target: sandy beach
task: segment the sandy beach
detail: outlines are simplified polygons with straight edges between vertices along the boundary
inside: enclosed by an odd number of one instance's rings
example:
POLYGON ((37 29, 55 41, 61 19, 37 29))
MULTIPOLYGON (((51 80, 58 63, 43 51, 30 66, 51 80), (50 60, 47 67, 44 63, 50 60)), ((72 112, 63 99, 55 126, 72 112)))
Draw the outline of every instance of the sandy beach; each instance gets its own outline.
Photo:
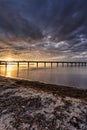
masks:
POLYGON ((86 130, 87 128, 87 90, 80 90, 78 89, 55 85, 46 84, 38 82, 32 82, 24 80, 12 79, 10 78, 0 77, 0 130, 86 130))

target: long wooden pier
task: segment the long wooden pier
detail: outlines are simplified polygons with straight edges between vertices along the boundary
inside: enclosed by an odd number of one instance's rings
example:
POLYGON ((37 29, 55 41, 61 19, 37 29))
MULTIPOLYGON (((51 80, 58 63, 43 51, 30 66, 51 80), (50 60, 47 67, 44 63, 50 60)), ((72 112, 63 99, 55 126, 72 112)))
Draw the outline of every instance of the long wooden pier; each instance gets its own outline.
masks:
POLYGON ((45 65, 50 64, 51 68, 53 67, 53 64, 56 64, 57 68, 59 66, 65 67, 64 66, 71 67, 75 67, 79 66, 77 67, 83 66, 87 66, 87 62, 83 62, 71 61, 0 61, 0 65, 5 65, 6 68, 10 63, 12 65, 17 64, 18 68, 19 67, 21 63, 27 63, 28 65, 28 69, 29 67, 29 65, 33 63, 34 64, 36 64, 37 69, 39 66, 39 64, 44 64, 45 69, 46 67, 47 66, 45 65))

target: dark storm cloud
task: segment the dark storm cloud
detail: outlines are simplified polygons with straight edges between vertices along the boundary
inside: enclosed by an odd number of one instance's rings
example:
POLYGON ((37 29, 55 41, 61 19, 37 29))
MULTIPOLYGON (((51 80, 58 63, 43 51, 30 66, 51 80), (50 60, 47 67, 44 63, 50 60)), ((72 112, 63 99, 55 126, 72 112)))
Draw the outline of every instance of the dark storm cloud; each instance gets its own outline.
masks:
POLYGON ((11 8, 10 7, 10 0, 9 3, 7 2, 8 0, 7 1, 3 0, 5 1, 0 1, 1 2, 0 5, 0 31, 1 37, 3 33, 3 37, 5 38, 7 38, 11 39, 16 38, 27 39, 25 38, 30 39, 28 38, 34 39, 38 39, 42 37, 42 35, 38 27, 37 27, 32 23, 26 20, 26 18, 21 17, 20 13, 15 10, 11 8))
POLYGON ((87 6, 87 0, 0 0, 0 45, 1 43, 0 49, 3 49, 3 47, 12 49, 20 51, 23 50, 33 49, 47 51, 48 49, 48 52, 53 52, 52 55, 55 51, 56 53, 63 52, 69 54, 69 52, 76 53, 76 52, 81 53, 85 51, 87 51, 87 6), (24 44, 18 41, 23 41, 27 43, 25 44, 24 44), (36 43, 33 47, 31 43, 35 43, 36 41, 36 43), (49 38, 46 37, 50 36, 50 40, 49 38), (45 38, 47 38, 48 39, 42 40, 45 38))

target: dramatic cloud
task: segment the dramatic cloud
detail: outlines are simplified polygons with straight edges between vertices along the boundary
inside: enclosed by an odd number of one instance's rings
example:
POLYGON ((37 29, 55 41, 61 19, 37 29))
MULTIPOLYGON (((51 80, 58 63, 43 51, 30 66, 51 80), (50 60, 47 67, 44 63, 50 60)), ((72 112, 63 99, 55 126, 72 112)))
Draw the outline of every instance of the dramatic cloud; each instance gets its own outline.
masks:
POLYGON ((34 52, 34 56, 37 57, 36 54, 40 59, 42 56, 50 59, 50 58, 55 60, 59 57, 63 59, 70 59, 68 58, 74 59, 78 59, 84 57, 86 57, 83 59, 87 59, 87 53, 86 55, 87 47, 87 14, 86 16, 87 8, 87 0, 0 0, 0 56, 2 57, 4 53, 8 54, 8 52, 13 53, 11 54, 15 55, 19 54, 19 56, 25 53, 27 54, 25 55, 32 55, 34 52))

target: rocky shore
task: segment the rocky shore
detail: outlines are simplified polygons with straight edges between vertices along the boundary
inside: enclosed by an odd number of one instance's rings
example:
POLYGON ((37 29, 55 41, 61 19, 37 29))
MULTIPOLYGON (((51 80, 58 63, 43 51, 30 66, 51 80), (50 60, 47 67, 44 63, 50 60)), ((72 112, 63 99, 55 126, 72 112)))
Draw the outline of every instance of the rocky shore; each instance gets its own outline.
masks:
POLYGON ((78 89, 61 86, 47 84, 36 82, 32 82, 21 80, 13 79, 2 77, 0 77, 0 130, 87 130, 87 91, 85 90, 80 90, 78 89))

